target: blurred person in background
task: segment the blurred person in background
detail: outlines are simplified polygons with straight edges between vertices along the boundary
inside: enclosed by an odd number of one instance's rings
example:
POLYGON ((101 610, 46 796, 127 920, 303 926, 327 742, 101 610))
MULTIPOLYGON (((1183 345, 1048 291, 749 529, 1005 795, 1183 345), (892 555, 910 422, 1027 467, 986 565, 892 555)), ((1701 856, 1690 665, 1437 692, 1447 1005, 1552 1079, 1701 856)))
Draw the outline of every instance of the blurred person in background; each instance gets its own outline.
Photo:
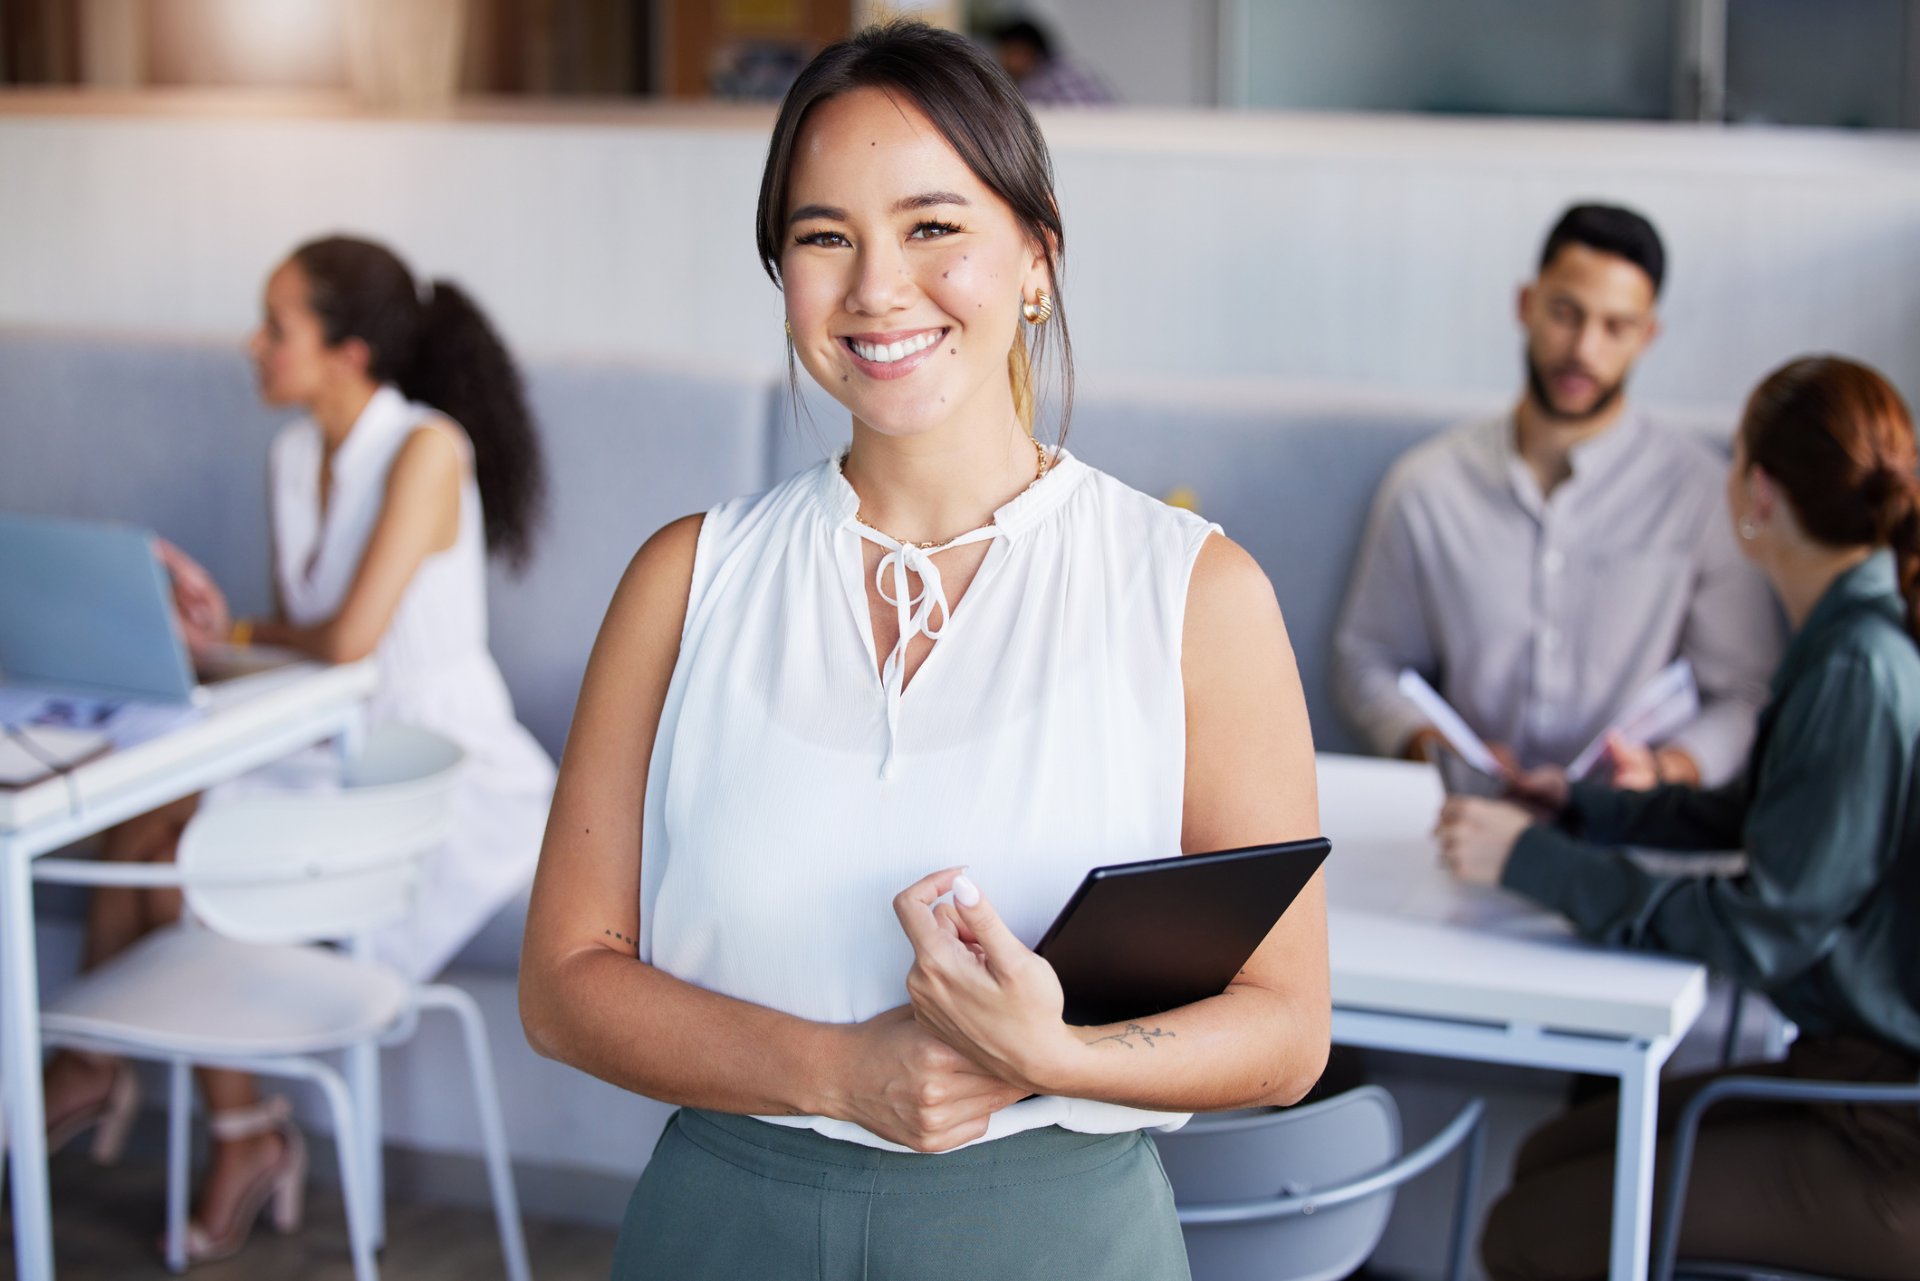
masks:
MULTIPOLYGON (((1800 1028, 1784 1062, 1752 1064, 1670 1083, 1659 1094, 1663 1142, 1687 1101, 1708 1081, 1729 1073, 1911 1085, 1920 1075, 1920 736, 1920 494, 1913 424, 1897 392, 1875 371, 1841 358, 1798 359, 1769 376, 1750 398, 1724 487, 1741 552, 1764 572, 1794 628, 1744 772, 1715 790, 1678 784, 1644 792, 1618 791, 1543 767, 1516 780, 1522 797, 1557 816, 1549 825, 1518 804, 1461 796, 1448 801, 1436 830, 1443 862, 1465 882, 1506 887, 1566 916, 1583 936, 1605 943, 1688 956, 1765 995, 1800 1028), (1745 849, 1748 866, 1738 875, 1657 875, 1633 861, 1625 846, 1682 852, 1745 849)), ((1920 1118, 1911 1107, 1821 1106, 1750 1100, 1710 1108, 1700 1129, 1679 1239, 1679 1255, 1889 1281, 1920 1275, 1920 1118)), ((1488 1218, 1481 1253, 1494 1281, 1572 1281, 1603 1277, 1607 1268, 1617 1097, 1581 1106, 1532 1134, 1517 1157, 1513 1184, 1488 1218)))
POLYGON ((1118 99, 1100 76, 1068 57, 1057 42, 1038 22, 1025 18, 1002 21, 991 30, 991 41, 1000 65, 1013 80, 1030 107, 1113 105, 1118 99))
POLYGON ((1396 683, 1402 668, 1421 673, 1511 768, 1569 763, 1661 669, 1680 657, 1689 660, 1701 695, 1698 717, 1659 745, 1611 739, 1601 774, 1623 788, 1726 780, 1742 763, 1780 644, 1778 623, 1761 578, 1742 562, 1718 509, 1724 461, 1706 442, 1654 425, 1625 396, 1632 369, 1660 333, 1657 305, 1665 270, 1665 250, 1652 224, 1630 209, 1588 204, 1569 208, 1546 238, 1536 278, 1520 289, 1516 311, 1525 337, 1523 395, 1509 414, 1459 427, 1410 451, 1389 470, 1376 497, 1334 639, 1334 688, 1341 708, 1376 753, 1424 760, 1440 734, 1396 683))
MULTIPOLYGON (((269 476, 276 616, 233 621, 219 587, 185 552, 161 545, 189 643, 269 644, 335 663, 372 658, 381 675, 369 716, 429 728, 459 743, 466 755, 452 806, 453 833, 428 864, 412 919, 375 937, 380 957, 417 979, 430 977, 531 878, 552 786, 553 763, 514 717, 508 692, 487 648, 486 563, 491 552, 520 568, 530 555, 543 489, 541 453, 513 360, 471 298, 448 281, 418 282, 394 253, 369 241, 334 236, 303 245, 273 271, 265 287, 263 320, 249 344, 263 400, 305 412, 272 441, 269 476)), ((305 1171, 305 1147, 282 1098, 262 1099, 248 1074, 202 1070, 213 1153, 188 1232, 190 1261, 220 1259, 240 1249, 260 1211, 277 1194, 296 1207, 305 1171)), ((130 1067, 117 1061, 65 1052, 51 1061, 45 1081, 50 1148, 97 1127, 95 1155, 112 1159, 137 1104, 130 1067)), ((125 861, 169 861, 197 806, 258 789, 337 786, 338 762, 324 747, 125 823, 107 835, 102 856, 125 861)), ((179 892, 105 887, 92 894, 83 964, 91 968, 179 918, 179 892)))

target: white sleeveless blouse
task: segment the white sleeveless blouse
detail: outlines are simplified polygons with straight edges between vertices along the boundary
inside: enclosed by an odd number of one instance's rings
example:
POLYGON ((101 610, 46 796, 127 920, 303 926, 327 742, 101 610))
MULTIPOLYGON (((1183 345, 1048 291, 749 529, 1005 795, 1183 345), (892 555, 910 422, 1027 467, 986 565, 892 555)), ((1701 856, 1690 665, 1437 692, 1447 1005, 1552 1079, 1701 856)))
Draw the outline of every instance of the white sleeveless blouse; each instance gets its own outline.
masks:
MULTIPOLYGON (((1219 527, 1139 493, 1062 452, 1046 475, 967 539, 991 541, 974 581, 946 618, 935 563, 856 522, 857 496, 831 460, 769 491, 710 511, 699 533, 686 621, 651 760, 644 810, 640 958, 706 989, 820 1022, 854 1023, 904 1003, 912 950, 890 908, 893 895, 931 871, 964 863, 1018 937, 1032 947, 1090 867, 1180 853, 1185 767, 1185 707, 1180 657, 1188 578, 1203 541, 1219 527), (862 539, 889 549, 879 568, 883 597, 897 598, 904 567, 927 587, 902 605, 902 640, 931 633, 936 643, 902 692, 897 649, 884 665, 875 648, 863 578, 862 539)), ((1183 1122, 1184 1115, 1039 1096, 996 1113, 986 1139, 1052 1124, 1095 1134, 1183 1122)), ((876 1147, 896 1147, 854 1124, 829 1118, 763 1117, 876 1147)))
MULTIPOLYGON (((483 514, 467 436, 456 430, 452 436, 466 460, 455 543, 423 561, 404 592, 374 655, 380 679, 369 710, 372 721, 398 720, 443 733, 468 753, 454 797, 452 834, 428 864, 412 920, 376 938, 381 956, 419 979, 436 974, 478 929, 532 878, 555 777, 551 759, 514 717, 509 693, 487 647, 486 552, 483 514)), ((412 432, 445 416, 385 385, 374 394, 334 456, 328 506, 319 507, 319 480, 325 446, 317 425, 307 419, 286 426, 273 440, 270 463, 275 578, 287 619, 309 627, 334 616, 345 601, 382 511, 391 467, 412 432)))

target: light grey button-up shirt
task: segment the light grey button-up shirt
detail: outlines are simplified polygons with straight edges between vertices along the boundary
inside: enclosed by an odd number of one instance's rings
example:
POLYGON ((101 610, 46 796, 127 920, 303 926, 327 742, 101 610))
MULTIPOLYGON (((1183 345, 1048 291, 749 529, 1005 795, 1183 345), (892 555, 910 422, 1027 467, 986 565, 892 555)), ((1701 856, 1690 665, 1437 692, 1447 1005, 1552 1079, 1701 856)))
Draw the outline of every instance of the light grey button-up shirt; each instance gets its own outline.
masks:
POLYGON ((1742 560, 1734 543, 1723 499, 1727 461, 1698 438, 1657 428, 1631 409, 1618 424, 1571 452, 1572 475, 1547 498, 1519 453, 1512 416, 1459 427, 1410 451, 1389 471, 1376 499, 1335 638, 1334 683, 1342 709, 1378 753, 1396 753, 1427 720, 1395 687, 1399 670, 1410 667, 1424 675, 1484 738, 1511 746, 1523 765, 1568 764, 1658 670, 1680 656, 1691 660, 1703 704, 1698 718, 1666 741, 1689 752, 1709 785, 1730 778, 1743 763, 1784 637, 1779 614, 1761 576, 1742 560))

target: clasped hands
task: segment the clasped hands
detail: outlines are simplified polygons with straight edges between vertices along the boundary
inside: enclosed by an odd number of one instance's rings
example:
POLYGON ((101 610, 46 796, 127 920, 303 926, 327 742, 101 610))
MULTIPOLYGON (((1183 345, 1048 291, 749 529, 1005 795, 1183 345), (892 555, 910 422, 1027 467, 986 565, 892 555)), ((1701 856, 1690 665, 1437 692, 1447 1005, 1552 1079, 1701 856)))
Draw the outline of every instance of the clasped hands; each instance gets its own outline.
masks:
POLYGON ((915 952, 906 982, 911 1003, 878 1015, 852 1030, 862 1039, 841 1113, 883 1138, 922 1152, 945 1151, 983 1136, 993 1113, 1031 1094, 1060 1092, 1060 1069, 1083 1045, 1063 1019, 1064 996, 1052 967, 1015 936, 982 893, 955 867, 924 877, 894 898, 894 911, 915 952))
MULTIPOLYGON (((1450 797, 1443 806, 1433 832, 1442 864, 1462 882, 1498 886, 1519 835, 1536 822, 1555 818, 1569 803, 1570 785, 1566 770, 1553 765, 1521 770, 1508 751, 1497 746, 1493 749, 1503 765, 1507 798, 1498 800, 1467 796, 1450 797)), ((1661 784, 1665 777, 1661 756, 1656 750, 1612 732, 1599 763, 1614 789, 1645 790, 1661 784)), ((1691 772, 1691 760, 1683 756, 1686 771, 1691 772)))
MULTIPOLYGON (((1567 804, 1571 787, 1565 770, 1554 765, 1521 770, 1508 751, 1495 749, 1504 768, 1505 800, 1460 795, 1447 798, 1432 833, 1438 846, 1440 863, 1455 877, 1468 884, 1498 886, 1519 835, 1536 822, 1557 815, 1567 804)), ((1609 757, 1619 751, 1621 762, 1629 761, 1633 745, 1615 736, 1608 740, 1609 757)))

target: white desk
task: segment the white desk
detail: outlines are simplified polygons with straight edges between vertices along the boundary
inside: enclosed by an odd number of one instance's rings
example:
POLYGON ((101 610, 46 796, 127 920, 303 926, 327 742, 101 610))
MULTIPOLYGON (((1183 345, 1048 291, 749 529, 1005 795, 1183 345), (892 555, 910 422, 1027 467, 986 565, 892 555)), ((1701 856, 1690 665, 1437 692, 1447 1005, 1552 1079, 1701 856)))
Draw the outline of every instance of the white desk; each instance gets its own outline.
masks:
POLYGON ((1613 1281, 1643 1281, 1647 1274, 1652 1204, 1656 1102, 1661 1067, 1705 1005, 1706 971, 1691 961, 1599 949, 1574 938, 1563 921, 1501 891, 1459 885, 1440 869, 1430 831, 1444 798, 1435 772, 1425 766, 1323 754, 1318 761, 1321 823, 1334 848, 1327 869, 1334 1041, 1346 1045, 1613 1076, 1622 1083, 1610 1275, 1613 1281))
POLYGON ((59 778, 0 795, 0 1077, 4 1082, 4 1111, 10 1150, 16 1265, 20 1281, 44 1281, 53 1275, 41 1076, 40 1004, 34 931, 31 860, 130 818, 320 742, 357 733, 362 723, 362 707, 377 681, 371 662, 328 667, 304 664, 221 684, 206 714, 152 741, 111 753, 59 778))

